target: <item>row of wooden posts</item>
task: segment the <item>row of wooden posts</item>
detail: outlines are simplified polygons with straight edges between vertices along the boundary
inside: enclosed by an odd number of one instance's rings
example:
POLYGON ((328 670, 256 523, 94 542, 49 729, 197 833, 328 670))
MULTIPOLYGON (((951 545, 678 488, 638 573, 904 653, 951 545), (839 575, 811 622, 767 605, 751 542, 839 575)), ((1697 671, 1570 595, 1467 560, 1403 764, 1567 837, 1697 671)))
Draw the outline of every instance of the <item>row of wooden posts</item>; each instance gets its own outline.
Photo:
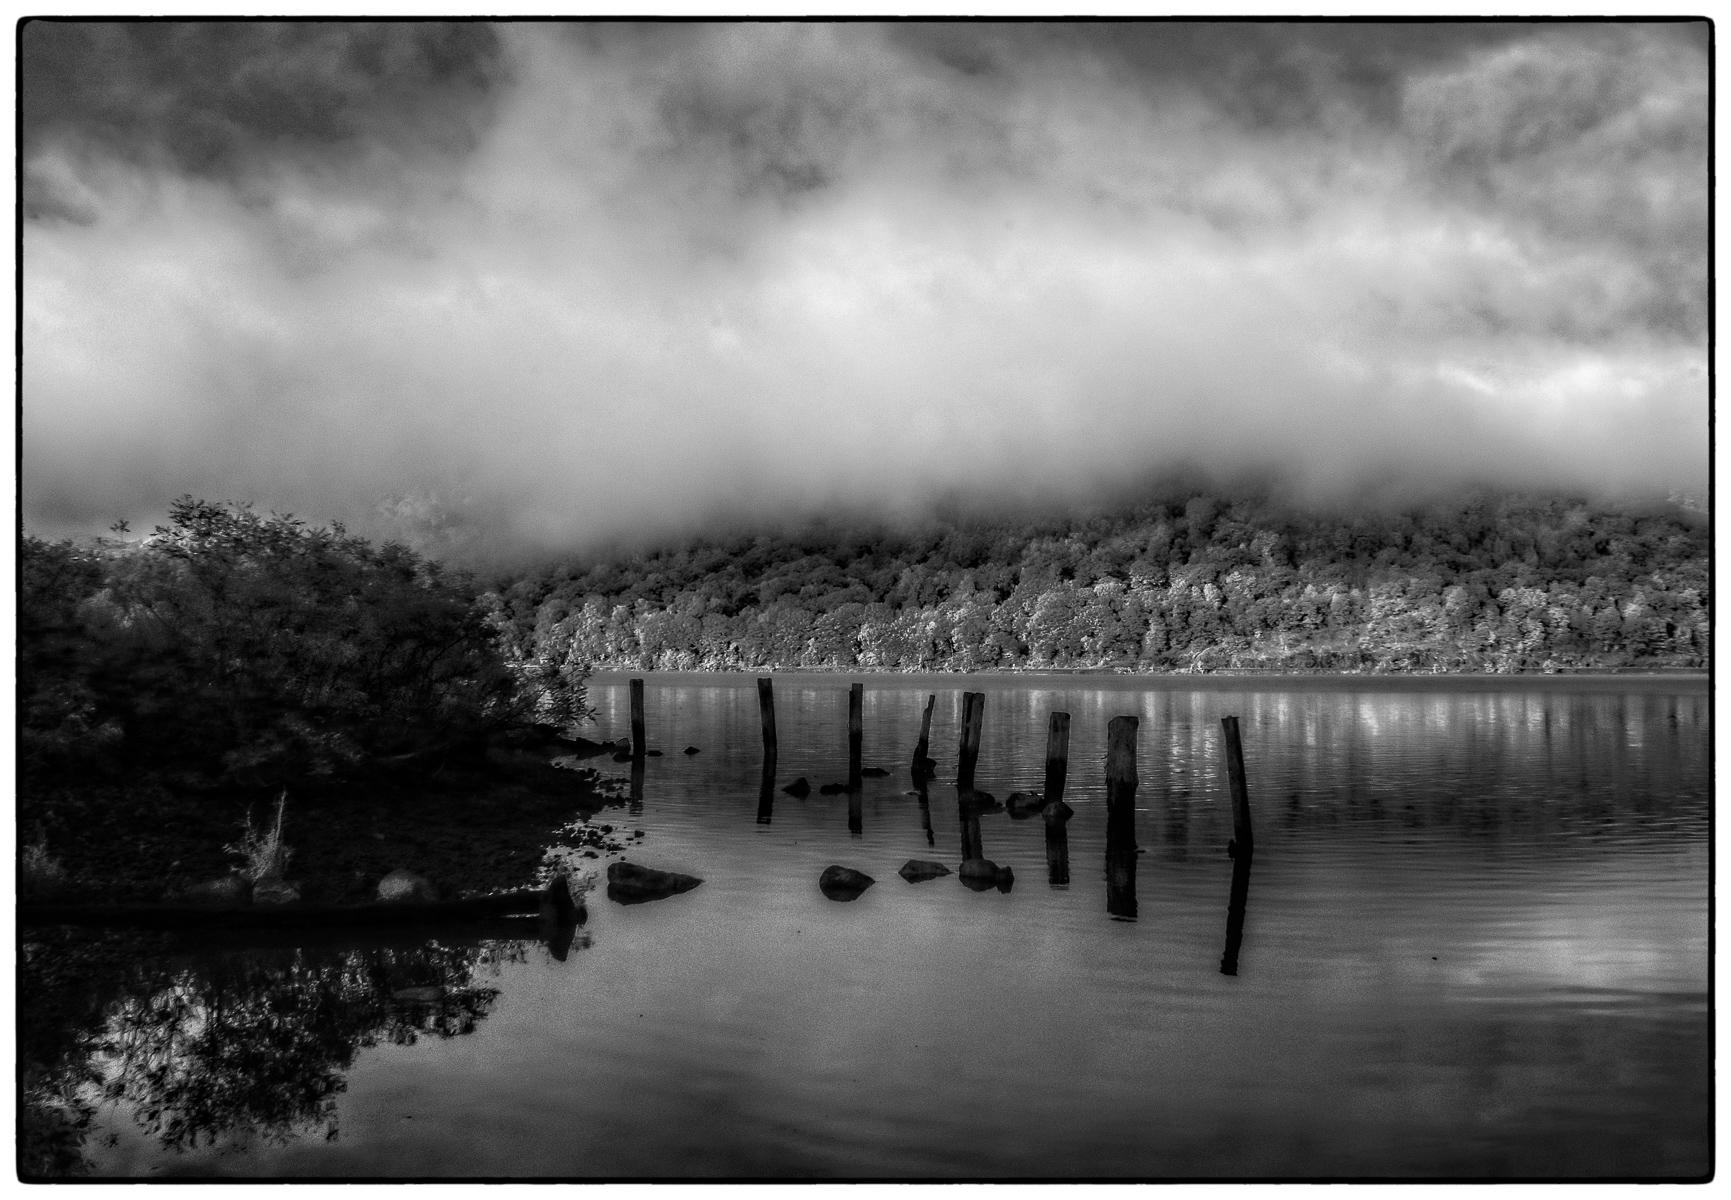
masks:
MULTIPOLYGON (((1115 916, 1135 918, 1135 871, 1134 798, 1138 784, 1136 741, 1139 718, 1125 714, 1109 720, 1106 762, 1108 910, 1115 916)), ((1238 717, 1221 718, 1233 818, 1233 837, 1227 849, 1234 863, 1228 907, 1227 936, 1220 971, 1236 975, 1243 930, 1254 845, 1238 717)), ((1049 716, 1042 811, 1045 817, 1048 865, 1055 883, 1068 881, 1067 821, 1073 812, 1062 800, 1067 780, 1070 721, 1068 712, 1052 712, 1049 716)), ((981 741, 985 696, 982 692, 964 692, 956 780, 962 823, 962 858, 983 858, 974 777, 981 741)), ((772 679, 757 679, 763 747, 759 823, 768 822, 776 781, 777 737, 772 679)), ((849 691, 848 746, 849 828, 860 833, 863 683, 853 683, 849 691)), ((646 750, 642 679, 632 679, 630 686, 634 802, 640 803, 643 760, 646 750)), ((936 694, 927 698, 911 765, 923 811, 926 807, 926 785, 936 765, 929 755, 931 721, 936 694)), ((927 820, 927 839, 934 837, 927 820)))
MULTIPOLYGON (((1109 721, 1106 772, 1108 813, 1129 809, 1137 787, 1136 735, 1139 722, 1136 716, 1116 716, 1109 721)), ((1249 857, 1254 847, 1238 717, 1222 717, 1229 786, 1232 798, 1234 857, 1249 857)), ((972 791, 983 723, 984 692, 964 692, 956 787, 972 791)), ((1048 803, 1062 800, 1067 776, 1070 714, 1055 711, 1049 715, 1044 796, 1048 803)), ((863 683, 852 683, 849 692, 848 739, 849 752, 848 789, 859 790, 863 734, 863 683)), ((757 679, 766 778, 773 777, 778 747, 772 678, 757 679)), ((646 754, 643 678, 630 679, 630 723, 633 760, 646 754)), ((933 693, 926 702, 912 762, 915 773, 930 775, 929 743, 931 719, 936 697, 933 693)))

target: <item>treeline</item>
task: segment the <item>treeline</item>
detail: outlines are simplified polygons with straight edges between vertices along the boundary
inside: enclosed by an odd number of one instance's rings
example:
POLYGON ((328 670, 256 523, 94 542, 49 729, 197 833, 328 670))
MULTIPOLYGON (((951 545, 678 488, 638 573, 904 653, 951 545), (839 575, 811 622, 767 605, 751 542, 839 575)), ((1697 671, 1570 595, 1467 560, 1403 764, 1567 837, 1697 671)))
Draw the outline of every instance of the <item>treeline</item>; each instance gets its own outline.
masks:
POLYGON ((473 581, 397 545, 375 546, 338 526, 314 527, 289 517, 183 498, 172 505, 170 522, 142 540, 103 539, 89 544, 22 539, 18 599, 17 686, 21 796, 34 817, 43 792, 106 784, 255 788, 344 779, 388 757, 459 745, 535 719, 562 723, 584 714, 583 675, 578 668, 509 656, 473 581))
POLYGON ((818 522, 795 534, 733 537, 603 557, 500 582, 486 598, 513 654, 552 662, 638 669, 861 669, 886 671, 1087 668, 1151 671, 1269 670, 1519 672, 1583 669, 1703 669, 1709 664, 1709 532, 1703 516, 1674 506, 1623 511, 1577 499, 1481 494, 1389 512, 1321 513, 1258 498, 1190 494, 1071 519, 963 519, 908 528, 863 528, 818 522))

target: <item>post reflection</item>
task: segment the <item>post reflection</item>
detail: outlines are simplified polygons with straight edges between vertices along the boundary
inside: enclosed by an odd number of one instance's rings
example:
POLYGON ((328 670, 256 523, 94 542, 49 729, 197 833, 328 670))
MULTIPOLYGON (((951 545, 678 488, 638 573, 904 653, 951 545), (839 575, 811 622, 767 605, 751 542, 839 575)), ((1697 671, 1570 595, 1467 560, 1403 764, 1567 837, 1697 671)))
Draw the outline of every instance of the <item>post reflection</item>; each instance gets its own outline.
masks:
POLYGON ((771 825, 773 813, 776 772, 776 758, 772 755, 767 755, 764 760, 760 780, 759 801, 756 816, 756 824, 771 825))
POLYGON ((848 801, 848 828, 851 836, 858 837, 863 835, 863 814, 862 791, 856 787, 851 787, 847 793, 848 801))
POLYGON ((1133 920, 1137 919, 1136 875, 1137 857, 1132 808, 1126 803, 1108 815, 1107 830, 1106 867, 1107 889, 1107 912, 1116 919, 1133 920))
POLYGON ((1070 871, 1067 832, 1068 806, 1061 806, 1061 816, 1055 816, 1053 808, 1049 806, 1045 814, 1045 841, 1049 883, 1052 888, 1066 888, 1070 880, 1070 871))
POLYGON ((935 846, 935 837, 931 821, 930 803, 928 789, 930 774, 922 764, 916 764, 912 771, 913 781, 916 791, 922 827, 928 846, 935 846))
POLYGON ((643 801, 645 761, 642 756, 632 758, 629 782, 628 811, 632 814, 640 814, 643 809, 643 801))
POLYGON ((1248 891, 1253 854, 1246 853, 1235 856, 1229 900, 1226 939, 1220 967, 1220 973, 1235 976, 1238 972, 1238 963, 1246 914, 1248 891))

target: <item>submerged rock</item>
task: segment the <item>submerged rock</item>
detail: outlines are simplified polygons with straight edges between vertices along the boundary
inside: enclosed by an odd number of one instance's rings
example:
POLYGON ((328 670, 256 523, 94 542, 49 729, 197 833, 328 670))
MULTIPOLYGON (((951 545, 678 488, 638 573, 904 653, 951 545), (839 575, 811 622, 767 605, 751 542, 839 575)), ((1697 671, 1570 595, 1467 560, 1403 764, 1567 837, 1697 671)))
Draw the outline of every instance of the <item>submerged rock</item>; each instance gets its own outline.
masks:
POLYGON ((819 888, 827 898, 837 901, 850 901, 855 899, 865 890, 876 882, 873 878, 853 869, 837 865, 831 865, 824 870, 819 880, 819 888))
POLYGON ((803 798, 811 792, 811 786, 804 776, 797 778, 791 783, 780 790, 797 798, 803 798))
POLYGON ((943 864, 926 860, 909 859, 900 869, 898 873, 911 884, 951 874, 949 868, 943 864))
POLYGON ((700 748, 689 745, 681 752, 686 755, 695 755, 700 753, 700 748))
POLYGON ((1068 804, 1061 800, 1057 800, 1045 806, 1041 812, 1048 827, 1064 825, 1074 815, 1074 811, 1068 804))
POLYGON ((1040 811, 1046 804, 1045 798, 1038 793, 1023 791, 1011 792, 1005 801, 1006 807, 1012 819, 1025 819, 1040 811))
POLYGON ((820 794, 827 795, 844 794, 849 790, 847 783, 830 783, 822 785, 819 789, 820 794))
POLYGON ((424 877, 402 869, 393 871, 382 879, 376 889, 377 898, 384 902, 422 902, 438 900, 437 887, 424 877))
POLYGON ((889 769, 878 767, 863 767, 860 773, 863 777, 884 777, 890 774, 889 769))
POLYGON ((688 891, 700 885, 704 881, 692 876, 649 868, 622 861, 611 864, 608 869, 608 897, 619 904, 634 904, 662 899, 688 891))

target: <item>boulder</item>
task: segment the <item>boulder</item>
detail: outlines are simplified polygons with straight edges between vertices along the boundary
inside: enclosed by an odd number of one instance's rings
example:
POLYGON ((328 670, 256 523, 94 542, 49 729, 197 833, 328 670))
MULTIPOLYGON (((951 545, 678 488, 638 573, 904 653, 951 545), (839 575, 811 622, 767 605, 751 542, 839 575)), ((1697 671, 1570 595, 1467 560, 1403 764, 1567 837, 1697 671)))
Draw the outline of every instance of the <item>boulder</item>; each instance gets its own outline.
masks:
POLYGON ((862 777, 884 777, 890 774, 889 769, 878 767, 863 767, 860 773, 862 777))
POLYGON ((628 862, 620 861, 609 865, 607 897, 617 903, 628 905, 658 900, 686 892, 700 885, 703 881, 696 877, 644 867, 628 862))
POLYGON ((782 788, 783 792, 798 798, 803 798, 811 792, 811 786, 804 776, 797 778, 790 784, 782 788))
POLYGON ((1025 819, 1039 812, 1045 805, 1046 801, 1039 793, 1023 791, 1015 791, 1006 798, 1005 805, 1012 819, 1025 819))
POLYGON ((689 745, 681 752, 687 756, 699 754, 700 750, 698 747, 689 745))
POLYGON ((849 790, 847 783, 829 783, 820 786, 819 790, 820 794, 827 795, 844 794, 849 790))
POLYGON ((377 897, 380 901, 389 903, 406 902, 427 902, 438 900, 437 888, 424 877, 402 869, 391 872, 380 881, 376 890, 377 897))
POLYGON ((1060 826, 1069 821, 1074 814, 1074 810, 1068 804, 1061 800, 1057 800, 1046 805, 1042 810, 1042 814, 1048 827, 1060 826))
POLYGON ((926 860, 909 859, 900 869, 898 873, 911 884, 950 874, 951 870, 942 864, 926 860))
POLYGON ((1000 802, 989 792, 979 789, 975 789, 969 794, 965 794, 960 798, 962 803, 970 814, 977 815, 1004 811, 1004 805, 1000 802))
POLYGON ((251 896, 252 882, 237 874, 227 876, 190 886, 182 898, 193 903, 226 904, 245 903, 251 896))
POLYGON ((852 901, 875 882, 873 878, 853 869, 837 865, 831 865, 824 870, 819 880, 819 888, 827 898, 836 901, 852 901))
POLYGON ((1004 893, 1010 892, 1013 882, 1013 871, 984 858, 966 859, 960 866, 958 873, 964 885, 975 891, 982 891, 994 888, 1004 893))
POLYGON ((278 905, 296 903, 301 899, 301 894, 296 884, 277 878, 269 878, 257 881, 252 888, 252 900, 254 904, 267 905, 278 905))

